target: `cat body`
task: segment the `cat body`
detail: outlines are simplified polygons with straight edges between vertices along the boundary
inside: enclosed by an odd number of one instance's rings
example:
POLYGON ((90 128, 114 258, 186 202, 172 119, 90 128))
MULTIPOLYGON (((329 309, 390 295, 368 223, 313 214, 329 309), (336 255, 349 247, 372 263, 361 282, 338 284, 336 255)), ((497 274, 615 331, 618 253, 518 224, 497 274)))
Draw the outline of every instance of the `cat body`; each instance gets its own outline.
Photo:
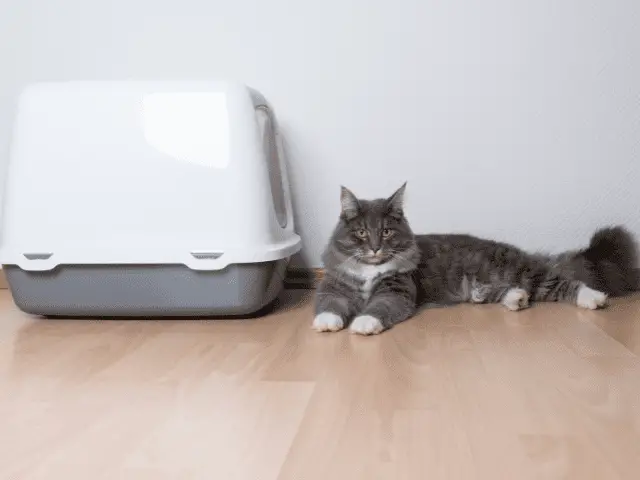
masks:
POLYGON ((357 199, 347 188, 342 188, 341 199, 342 209, 339 221, 323 256, 325 275, 318 289, 313 327, 319 331, 338 331, 348 326, 353 333, 368 335, 379 333, 411 317, 419 308, 463 303, 500 303, 510 310, 516 311, 529 306, 530 301, 559 301, 572 303, 584 308, 595 309, 605 306, 608 296, 621 295, 636 289, 636 245, 630 234, 622 227, 605 228, 596 232, 587 248, 558 255, 531 254, 509 244, 461 234, 437 235, 414 235, 403 213, 404 185, 389 198, 370 201, 357 199))

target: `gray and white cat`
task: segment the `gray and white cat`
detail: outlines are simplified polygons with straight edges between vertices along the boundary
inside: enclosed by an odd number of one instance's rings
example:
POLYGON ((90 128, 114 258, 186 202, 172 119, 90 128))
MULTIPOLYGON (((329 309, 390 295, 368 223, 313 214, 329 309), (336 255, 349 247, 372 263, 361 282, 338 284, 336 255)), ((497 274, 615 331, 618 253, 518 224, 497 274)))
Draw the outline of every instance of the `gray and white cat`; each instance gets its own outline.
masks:
POLYGON ((461 234, 441 235, 414 235, 403 212, 405 184, 388 199, 361 200, 343 186, 341 193, 342 213, 323 257, 326 271, 317 293, 313 328, 321 332, 341 330, 349 324, 351 332, 364 335, 377 334, 411 317, 419 307, 434 305, 449 305, 463 302, 480 303, 500 303, 513 312, 527 307, 530 301, 558 301, 569 302, 588 309, 596 309, 606 305, 607 297, 621 295, 637 289, 636 248, 633 237, 622 227, 603 228, 594 234, 588 247, 582 250, 555 255, 530 254, 512 245, 461 234))

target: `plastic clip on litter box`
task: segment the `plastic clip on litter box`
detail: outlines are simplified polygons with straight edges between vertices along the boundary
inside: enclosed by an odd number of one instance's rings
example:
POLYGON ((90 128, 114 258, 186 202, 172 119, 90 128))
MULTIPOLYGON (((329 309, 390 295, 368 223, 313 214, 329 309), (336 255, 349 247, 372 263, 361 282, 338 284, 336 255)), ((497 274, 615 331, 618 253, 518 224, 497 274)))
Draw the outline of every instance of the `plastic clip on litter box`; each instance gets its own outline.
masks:
POLYGON ((6 185, 0 258, 16 303, 23 311, 43 315, 88 316, 188 316, 246 314, 255 312, 275 299, 282 287, 284 272, 290 256, 300 250, 301 242, 294 229, 289 188, 273 111, 260 94, 242 85, 226 82, 76 82, 34 85, 26 89, 19 102, 6 185))

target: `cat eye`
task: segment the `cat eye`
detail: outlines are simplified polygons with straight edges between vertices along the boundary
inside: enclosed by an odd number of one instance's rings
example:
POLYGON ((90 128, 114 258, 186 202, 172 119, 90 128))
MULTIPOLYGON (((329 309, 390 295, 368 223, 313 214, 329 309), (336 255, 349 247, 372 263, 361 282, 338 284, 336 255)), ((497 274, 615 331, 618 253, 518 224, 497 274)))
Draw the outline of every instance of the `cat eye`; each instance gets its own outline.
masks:
POLYGON ((386 228, 382 230, 382 236, 385 238, 387 238, 392 235, 393 231, 390 229, 386 228))
POLYGON ((368 234, 366 230, 362 229, 360 229, 355 231, 355 235, 359 238, 366 238, 368 234))

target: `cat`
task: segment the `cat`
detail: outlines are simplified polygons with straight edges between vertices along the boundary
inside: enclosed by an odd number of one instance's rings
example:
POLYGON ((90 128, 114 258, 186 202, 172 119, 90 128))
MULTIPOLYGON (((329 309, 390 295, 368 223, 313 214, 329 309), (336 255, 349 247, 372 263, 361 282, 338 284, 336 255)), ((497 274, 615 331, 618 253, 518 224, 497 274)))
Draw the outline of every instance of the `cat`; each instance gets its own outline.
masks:
POLYGON ((605 307, 609 296, 619 296, 637 289, 636 262, 637 256, 635 240, 626 229, 619 226, 600 229, 593 235, 588 248, 556 255, 531 254, 509 244, 462 234, 414 235, 404 213, 405 184, 387 199, 359 200, 349 189, 341 187, 341 215, 323 256, 325 274, 317 290, 313 328, 320 332, 338 331, 348 326, 352 333, 367 335, 378 334, 409 318, 421 307, 450 305, 464 302, 477 303, 500 303, 509 310, 515 311, 528 307, 531 301, 557 301, 568 302, 590 310, 605 307))

